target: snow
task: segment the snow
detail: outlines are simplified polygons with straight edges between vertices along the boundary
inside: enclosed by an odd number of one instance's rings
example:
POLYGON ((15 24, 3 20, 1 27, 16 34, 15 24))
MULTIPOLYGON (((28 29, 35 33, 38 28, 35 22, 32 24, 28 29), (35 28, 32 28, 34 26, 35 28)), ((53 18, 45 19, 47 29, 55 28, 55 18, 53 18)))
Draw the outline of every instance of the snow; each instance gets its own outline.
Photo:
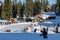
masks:
POLYGON ((42 13, 43 17, 41 18, 45 19, 52 16, 56 16, 55 13, 56 12, 44 12, 42 13))
POLYGON ((41 25, 48 27, 55 27, 58 23, 60 26, 60 16, 56 16, 56 19, 51 19, 46 21, 48 22, 44 22, 38 24, 41 26, 43 26, 41 25))
MULTIPOLYGON (((57 24, 60 23, 59 20, 60 20, 60 16, 56 16, 56 19, 49 20, 46 22, 38 23, 37 21, 36 23, 30 22, 25 22, 19 23, 8 25, 0 25, 0 30, 3 31, 7 29, 11 29, 13 31, 11 32, 18 30, 16 29, 20 30, 19 34, 21 31, 22 30, 26 27, 27 27, 32 24, 32 26, 36 28, 44 27, 48 27, 49 28, 48 33, 49 34, 56 34, 52 31, 57 24), (38 26, 38 24, 39 24, 39 25, 38 26), (23 26, 24 26, 24 27, 23 28, 23 26)), ((32 29, 32 31, 34 31, 33 27, 32 29)), ((38 30, 37 33, 40 33, 38 30)), ((59 27, 59 29, 60 29, 60 28, 59 27)), ((60 30, 59 31, 60 33, 60 30)))
MULTIPOLYGON (((46 40, 59 40, 60 38, 60 34, 58 33, 53 32, 55 26, 59 23, 60 26, 60 16, 56 16, 56 19, 52 19, 47 21, 47 22, 38 23, 37 21, 37 23, 25 22, 19 23, 8 25, 0 25, 0 40, 44 40, 42 36, 40 36, 41 32, 40 31, 42 29, 40 28, 47 27, 48 27, 49 31, 48 29, 48 39, 46 40), (24 28, 29 26, 31 23, 33 27, 31 31, 33 31, 35 28, 40 29, 40 30, 39 29, 36 33, 32 32, 29 32, 25 33, 27 32, 22 32, 21 29, 25 29, 24 28), (1 32, 5 30, 5 29, 10 29, 14 31, 11 32, 1 32), (12 32, 15 31, 17 32, 12 32), (39 24, 39 25, 38 26, 38 24, 39 24), (26 27, 23 27, 24 26, 26 27), (18 29, 18 30, 17 31, 17 29, 18 29)), ((59 30, 60 33, 60 27, 58 28, 59 30)), ((45 16, 46 16, 46 15, 45 14, 45 16)))
MULTIPOLYGON (((44 22, 38 23, 37 21, 36 23, 30 22, 25 22, 19 23, 8 25, 2 25, 4 26, 0 25, 0 30, 5 31, 3 30, 9 29, 14 30, 11 32, 18 30, 16 29, 21 30, 22 30, 26 27, 27 27, 32 24, 33 27, 37 28, 44 27, 48 27, 49 28, 48 33, 49 34, 56 34, 51 30, 53 30, 56 25, 57 27, 58 22, 60 26, 60 16, 56 16, 56 19, 52 19, 47 21, 46 23, 46 21, 44 22), (39 24, 39 25, 38 26, 38 24, 39 24)), ((43 14, 45 18, 50 16, 51 15, 51 16, 54 15, 55 17, 55 13, 53 12, 48 13, 50 12, 45 13, 47 14, 43 14), (50 14, 50 13, 51 13, 52 14, 50 14)), ((37 33, 40 33, 40 31, 37 31, 37 33)), ((32 32, 34 30, 32 27, 32 32)), ((60 28, 59 27, 59 29, 60 29, 60 28)), ((60 30, 59 31, 60 33, 60 30)))

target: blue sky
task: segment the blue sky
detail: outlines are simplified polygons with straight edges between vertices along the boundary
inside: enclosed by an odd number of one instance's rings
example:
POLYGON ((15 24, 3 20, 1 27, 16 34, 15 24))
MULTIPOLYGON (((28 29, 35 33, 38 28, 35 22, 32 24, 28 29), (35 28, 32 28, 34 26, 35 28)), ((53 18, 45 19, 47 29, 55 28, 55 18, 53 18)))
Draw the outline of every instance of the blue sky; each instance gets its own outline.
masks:
MULTIPOLYGON (((49 4, 55 4, 56 2, 56 0, 48 0, 49 2, 49 4)), ((24 2, 26 0, 21 0, 19 1, 24 2)), ((1 1, 3 2, 5 0, 0 0, 1 1)))
POLYGON ((56 4, 57 0, 48 0, 49 2, 49 4, 56 4))

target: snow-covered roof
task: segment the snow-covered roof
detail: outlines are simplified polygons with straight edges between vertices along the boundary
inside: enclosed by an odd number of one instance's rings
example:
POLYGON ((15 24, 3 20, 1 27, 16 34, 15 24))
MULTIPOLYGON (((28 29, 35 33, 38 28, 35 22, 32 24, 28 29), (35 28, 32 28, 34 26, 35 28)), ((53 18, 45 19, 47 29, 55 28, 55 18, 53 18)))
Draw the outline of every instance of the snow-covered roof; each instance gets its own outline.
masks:
POLYGON ((45 19, 49 17, 51 15, 41 14, 44 16, 41 18, 45 19))
POLYGON ((42 12, 42 14, 44 14, 52 16, 56 16, 55 13, 56 12, 42 12))
POLYGON ((55 13, 56 12, 42 12, 43 17, 41 18, 45 19, 51 16, 56 16, 55 13))

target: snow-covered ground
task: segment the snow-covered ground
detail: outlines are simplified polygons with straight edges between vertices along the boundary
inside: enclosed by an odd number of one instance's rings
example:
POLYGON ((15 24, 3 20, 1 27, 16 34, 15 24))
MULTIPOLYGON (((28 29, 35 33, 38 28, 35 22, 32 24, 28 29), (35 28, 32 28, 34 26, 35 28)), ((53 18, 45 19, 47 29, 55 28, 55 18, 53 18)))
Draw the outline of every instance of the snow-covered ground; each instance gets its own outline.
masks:
POLYGON ((33 27, 35 23, 37 26, 37 23, 29 22, 21 22, 23 23, 18 23, 7 25, 0 25, 0 32, 5 32, 5 31, 10 29, 12 33, 13 32, 16 31, 21 31, 25 29, 23 28, 26 28, 30 25, 32 24, 33 27))
POLYGON ((46 21, 38 24, 41 26, 51 27, 55 27, 58 23, 60 26, 60 16, 56 16, 56 19, 53 19, 47 20, 47 23, 46 21))
MULTIPOLYGON (((39 23, 37 23, 41 26, 39 27, 48 27, 49 30, 48 31, 49 34, 53 34, 55 33, 51 30, 54 30, 54 26, 55 28, 59 23, 59 27, 60 25, 60 16, 56 16, 56 19, 51 19, 46 22, 46 21, 39 23)), ((60 27, 58 29, 59 33, 60 31, 60 27)))
MULTIPOLYGON (((2 32, 3 30, 3 33, 6 29, 10 29, 12 33, 13 32, 16 33, 14 32, 19 32, 19 33, 25 29, 23 28, 25 28, 32 24, 32 29, 31 30, 32 32, 30 33, 33 33, 35 27, 38 27, 36 28, 41 27, 48 27, 49 30, 48 31, 49 34, 55 34, 55 32, 51 31, 55 29, 54 28, 59 22, 59 26, 60 24, 60 16, 56 16, 56 19, 52 19, 47 21, 47 22, 38 23, 37 21, 37 23, 29 22, 18 23, 9 25, 0 25, 0 32, 2 32)), ((59 28, 59 33, 60 31, 60 27, 59 28)), ((39 32, 37 31, 37 33, 41 33, 39 32)))

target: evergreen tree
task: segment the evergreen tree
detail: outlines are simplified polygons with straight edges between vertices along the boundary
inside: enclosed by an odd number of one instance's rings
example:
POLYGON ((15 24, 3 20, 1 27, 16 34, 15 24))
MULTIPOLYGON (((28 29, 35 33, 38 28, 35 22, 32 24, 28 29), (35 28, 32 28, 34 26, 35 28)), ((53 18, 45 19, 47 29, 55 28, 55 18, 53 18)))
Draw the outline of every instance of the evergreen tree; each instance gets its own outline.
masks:
POLYGON ((26 13, 26 12, 25 8, 26 10, 25 5, 26 7, 25 3, 23 3, 22 8, 22 15, 21 13, 22 17, 23 19, 23 17, 26 13))
POLYGON ((46 10, 48 3, 49 5, 48 0, 41 0, 42 6, 42 8, 45 12, 45 8, 46 10))
POLYGON ((10 20, 10 17, 12 13, 12 4, 11 0, 4 0, 4 4, 2 13, 2 17, 3 19, 7 19, 10 20))
POLYGON ((55 11, 55 4, 53 4, 51 8, 51 11, 55 11))
POLYGON ((26 6, 25 10, 26 8, 26 13, 27 17, 29 17, 33 16, 33 0, 26 0, 26 6))
POLYGON ((58 15, 60 15, 60 0, 57 0, 57 6, 59 7, 58 11, 58 15))
POLYGON ((47 8, 48 2, 48 0, 45 0, 44 3, 44 7, 47 8))
POLYGON ((58 0, 59 10, 59 14, 60 12, 60 0, 58 0))
POLYGON ((1 19, 2 7, 2 2, 0 0, 0 19, 1 19))
POLYGON ((34 5, 34 12, 36 13, 40 13, 42 5, 39 0, 35 0, 34 5))
POLYGON ((17 15, 21 20, 22 16, 22 3, 19 1, 17 5, 17 15))
POLYGON ((12 11, 13 15, 12 13, 13 18, 16 18, 17 12, 17 0, 13 0, 13 7, 12 5, 13 9, 12 11))

